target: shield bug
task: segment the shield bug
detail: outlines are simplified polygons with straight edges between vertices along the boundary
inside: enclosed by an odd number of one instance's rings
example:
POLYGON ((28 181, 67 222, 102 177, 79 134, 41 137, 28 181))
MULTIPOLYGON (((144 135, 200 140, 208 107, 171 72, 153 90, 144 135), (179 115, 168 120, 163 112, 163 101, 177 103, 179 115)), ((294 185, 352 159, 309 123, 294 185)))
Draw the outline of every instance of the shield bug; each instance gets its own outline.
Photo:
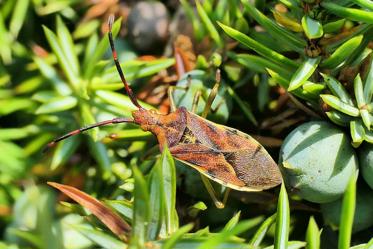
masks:
MULTIPOLYGON (((259 191, 271 188, 281 183, 282 179, 279 169, 277 165, 262 145, 250 136, 236 129, 214 123, 204 118, 207 114, 208 105, 202 117, 188 111, 185 107, 181 107, 174 109, 168 114, 160 114, 153 110, 147 110, 140 105, 125 78, 122 70, 118 61, 111 30, 114 19, 111 15, 109 21, 109 30, 108 35, 114 61, 121 80, 129 97, 132 102, 138 109, 132 112, 132 118, 122 117, 104 121, 72 131, 54 140, 47 145, 47 148, 53 147, 58 142, 71 136, 76 135, 90 129, 101 126, 119 123, 133 123, 138 125, 145 131, 149 131, 155 135, 158 141, 161 151, 167 145, 173 157, 195 169, 203 175, 229 188, 241 191, 259 191)), ((220 80, 220 75, 218 72, 217 77, 217 83, 212 90, 206 103, 210 106, 216 94, 220 80)), ((206 183, 206 179, 203 178, 207 187, 211 186, 206 183)), ((170 100, 172 100, 172 95, 170 90, 170 100)))

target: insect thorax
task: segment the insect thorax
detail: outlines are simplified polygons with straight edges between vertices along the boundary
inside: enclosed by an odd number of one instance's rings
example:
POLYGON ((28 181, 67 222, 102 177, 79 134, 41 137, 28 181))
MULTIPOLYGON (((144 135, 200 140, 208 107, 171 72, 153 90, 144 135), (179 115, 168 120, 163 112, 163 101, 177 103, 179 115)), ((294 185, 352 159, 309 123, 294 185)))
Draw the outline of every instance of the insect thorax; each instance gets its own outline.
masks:
POLYGON ((181 107, 175 111, 165 115, 157 113, 151 110, 140 109, 133 112, 133 116, 135 123, 139 124, 141 128, 145 131, 150 131, 156 136, 161 147, 165 144, 169 147, 173 146, 179 142, 184 132, 186 125, 186 119, 187 112, 185 108, 181 107))

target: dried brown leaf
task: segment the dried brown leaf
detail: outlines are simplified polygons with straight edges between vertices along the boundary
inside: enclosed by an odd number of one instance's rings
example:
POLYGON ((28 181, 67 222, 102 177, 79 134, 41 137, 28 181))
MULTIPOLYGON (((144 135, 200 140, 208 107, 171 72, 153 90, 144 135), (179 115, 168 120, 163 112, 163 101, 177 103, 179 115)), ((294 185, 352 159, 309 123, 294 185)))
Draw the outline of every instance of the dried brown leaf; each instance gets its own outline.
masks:
POLYGON ((48 186, 49 185, 59 190, 81 205, 87 209, 93 214, 101 221, 115 234, 121 239, 126 241, 126 236, 131 230, 130 226, 117 214, 112 211, 112 210, 96 199, 85 193, 73 187, 66 185, 60 184, 53 182, 48 182, 48 186))

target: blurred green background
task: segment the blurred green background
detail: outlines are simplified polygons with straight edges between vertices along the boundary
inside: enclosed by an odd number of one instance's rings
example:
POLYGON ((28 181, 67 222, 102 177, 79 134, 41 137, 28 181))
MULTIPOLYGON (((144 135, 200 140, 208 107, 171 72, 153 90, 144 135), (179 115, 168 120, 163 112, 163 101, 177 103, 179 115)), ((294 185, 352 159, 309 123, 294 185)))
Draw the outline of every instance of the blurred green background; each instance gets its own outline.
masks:
MULTIPOLYGON (((373 38, 373 3, 368 0, 342 0, 334 1, 298 0, 260 1, 232 0, 179 1, 59 0, 0 0, 0 248, 172 248, 373 248, 373 158, 373 106, 372 102, 373 86, 372 42, 373 38), (135 108, 126 95, 111 57, 107 35, 107 18, 111 13, 117 18, 112 29, 120 61, 127 79, 145 108, 168 114, 171 107, 166 94, 169 86, 177 86, 173 96, 177 106, 184 106, 191 110, 195 93, 202 94, 195 111, 200 115, 215 81, 215 72, 219 67, 222 72, 222 82, 208 118, 217 123, 231 126, 251 135, 265 147, 280 166, 287 189, 278 187, 264 192, 247 193, 232 191, 224 209, 215 208, 197 172, 172 158, 167 151, 160 155, 155 138, 135 125, 123 124, 104 127, 65 140, 46 153, 41 153, 44 146, 53 139, 77 128, 119 116, 129 117, 135 108), (47 185, 48 180, 75 187, 104 202, 132 227, 127 240, 116 236, 86 209, 76 204, 47 185)), ((219 196, 227 189, 218 184, 212 183, 219 196)))

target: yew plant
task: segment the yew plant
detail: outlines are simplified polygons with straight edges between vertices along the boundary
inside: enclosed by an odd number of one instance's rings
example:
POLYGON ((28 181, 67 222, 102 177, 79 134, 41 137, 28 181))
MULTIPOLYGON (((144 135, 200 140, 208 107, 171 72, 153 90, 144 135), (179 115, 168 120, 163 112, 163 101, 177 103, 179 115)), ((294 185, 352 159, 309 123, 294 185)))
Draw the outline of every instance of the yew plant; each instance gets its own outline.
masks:
MULTIPOLYGON (((197 15, 193 15, 187 3, 183 1, 188 15, 198 19, 193 23, 197 39, 208 35, 215 46, 212 51, 221 51, 225 73, 233 81, 232 90, 236 92, 251 83, 257 86, 257 103, 243 98, 244 104, 256 105, 261 109, 281 108, 268 97, 272 89, 281 89, 280 93, 290 99, 291 105, 305 114, 303 120, 310 121, 294 129, 291 124, 298 121, 286 111, 276 117, 266 120, 274 123, 273 127, 279 129, 278 119, 283 121, 282 127, 293 128, 292 132, 287 134, 279 152, 279 162, 285 183, 294 198, 300 198, 315 203, 320 203, 325 224, 340 232, 338 247, 347 248, 350 241, 346 236, 345 224, 342 220, 347 209, 342 205, 342 195, 360 173, 356 207, 356 212, 361 214, 349 218, 353 228, 349 233, 357 233, 365 230, 372 226, 372 213, 363 211, 370 206, 372 193, 372 141, 372 111, 370 107, 373 91, 372 34, 372 3, 368 1, 261 1, 235 1, 235 8, 221 0, 215 5, 209 1, 196 2, 197 15), (224 6, 225 12, 214 11, 212 6, 224 6), (222 29, 228 37, 217 36, 222 29), (229 45, 230 49, 221 44, 229 45)), ((321 248, 337 247, 337 242, 332 246, 324 239, 321 248)), ((243 102, 236 101, 242 108, 243 102)), ((310 225, 315 224, 315 220, 310 221, 310 225)))
MULTIPOLYGON (((192 70, 175 78, 178 59, 175 55, 162 56, 150 54, 143 56, 132 48, 125 34, 126 16, 116 18, 113 29, 120 62, 135 94, 157 82, 156 95, 165 96, 169 85, 175 85, 174 100, 177 105, 192 109, 194 96, 198 91, 205 98, 212 91, 217 67, 221 70, 222 80, 213 109, 207 118, 217 123, 226 124, 254 136, 266 147, 281 169, 283 182, 279 187, 262 192, 248 193, 232 191, 223 210, 215 207, 196 172, 174 159, 166 147, 161 153, 153 136, 130 124, 102 127, 67 139, 45 154, 40 153, 44 146, 54 138, 80 127, 118 116, 129 116, 135 108, 125 94, 110 53, 109 42, 105 31, 106 12, 91 18, 83 18, 94 6, 113 11, 123 4, 72 0, 64 1, 8 0, 0 2, 0 188, 0 249, 38 248, 42 249, 121 248, 315 248, 372 248, 373 204, 373 65, 372 61, 373 3, 369 0, 340 0, 336 1, 298 0, 260 1, 238 0, 181 0, 177 8, 185 14, 193 32, 190 36, 196 58, 192 70)), ((201 115, 206 99, 202 97, 194 111, 201 115)), ((140 101, 146 109, 160 109, 161 101, 152 105, 140 101)), ((226 188, 213 183, 219 196, 226 188)), ((176 16, 174 5, 167 3, 172 16, 176 16)))

